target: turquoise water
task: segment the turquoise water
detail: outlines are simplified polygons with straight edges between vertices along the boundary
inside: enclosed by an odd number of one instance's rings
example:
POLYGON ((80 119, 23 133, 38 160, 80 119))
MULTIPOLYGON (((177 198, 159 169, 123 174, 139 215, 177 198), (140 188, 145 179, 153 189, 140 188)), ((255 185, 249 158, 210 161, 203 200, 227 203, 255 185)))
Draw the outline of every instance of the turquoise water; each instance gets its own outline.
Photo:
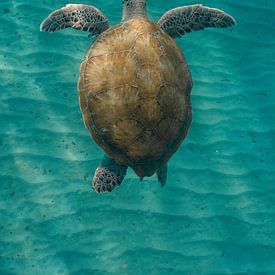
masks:
MULTIPOLYGON (((49 12, 70 2, 49 0, 0 0, 0 35, 1 39, 0 60, 0 274, 275 274, 275 188, 274 184, 275 156, 274 90, 275 68, 275 0, 246 0, 200 1, 200 3, 225 10, 237 19, 238 26, 229 30, 206 30, 190 34, 182 39, 177 40, 187 59, 194 79, 192 98, 194 117, 188 138, 170 161, 167 186, 161 189, 155 177, 145 179, 141 184, 133 172, 129 171, 123 185, 110 194, 98 195, 91 189, 92 176, 102 156, 102 152, 91 140, 82 122, 76 89, 79 66, 86 51, 93 40, 85 33, 74 30, 67 30, 53 34, 39 33, 39 25, 49 12)), ((94 5, 107 14, 112 24, 120 22, 122 6, 120 0, 106 1, 101 0, 85 1, 81 2, 94 5)), ((149 16, 156 21, 167 9, 195 2, 148 0, 149 16)))

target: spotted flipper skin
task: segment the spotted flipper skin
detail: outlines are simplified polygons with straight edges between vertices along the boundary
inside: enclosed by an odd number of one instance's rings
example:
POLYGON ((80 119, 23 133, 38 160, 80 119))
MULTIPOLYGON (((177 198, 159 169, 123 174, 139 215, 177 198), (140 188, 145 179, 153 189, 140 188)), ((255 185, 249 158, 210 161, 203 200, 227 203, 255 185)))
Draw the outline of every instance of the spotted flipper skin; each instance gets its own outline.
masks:
POLYGON ((113 159, 106 155, 105 155, 103 159, 100 167, 98 167, 95 173, 93 181, 93 187, 97 193, 103 193, 110 192, 122 183, 127 171, 127 166, 120 165, 113 159))
POLYGON ((189 6, 179 7, 171 10, 167 12, 159 19, 158 24, 163 30, 173 38, 177 38, 182 36, 193 31, 197 31, 212 27, 215 28, 227 28, 232 26, 236 24, 236 21, 233 17, 218 9, 206 7, 202 5, 191 5, 189 6))
POLYGON ((40 26, 40 30, 44 32, 55 32, 64 29, 69 28, 73 28, 79 30, 86 31, 90 33, 90 35, 98 35, 105 31, 105 30, 109 28, 108 18, 99 10, 95 7, 87 5, 79 4, 69 4, 62 8, 53 12, 42 22, 40 26))
POLYGON ((164 165, 160 167, 157 171, 157 176, 158 180, 162 187, 163 186, 166 184, 167 176, 167 169, 168 171, 167 165, 164 165))

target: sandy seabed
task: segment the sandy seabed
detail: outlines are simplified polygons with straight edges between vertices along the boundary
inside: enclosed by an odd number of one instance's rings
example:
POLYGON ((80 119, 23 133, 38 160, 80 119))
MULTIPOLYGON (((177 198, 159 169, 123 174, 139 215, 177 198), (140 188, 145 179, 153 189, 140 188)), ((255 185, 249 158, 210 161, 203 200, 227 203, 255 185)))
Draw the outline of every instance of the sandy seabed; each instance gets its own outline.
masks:
MULTIPOLYGON (((211 29, 193 33, 177 41, 184 52, 193 76, 194 84, 192 99, 194 113, 193 122, 187 139, 169 163, 169 172, 167 186, 161 189, 155 177, 145 179, 141 184, 132 171, 128 173, 123 185, 110 194, 99 196, 91 188, 92 176, 103 155, 101 150, 93 143, 83 124, 78 104, 77 85, 79 66, 93 40, 86 34, 71 29, 54 34, 38 32, 40 23, 51 11, 65 5, 68 1, 38 0, 1 0, 0 7, 0 176, 0 274, 204 274, 275 274, 275 176, 275 119, 274 67, 275 47, 275 2, 271 0, 247 0, 199 1, 205 5, 223 9, 236 18, 238 25, 232 29, 222 30, 211 29)), ((81 3, 96 5, 108 16, 112 25, 120 22, 122 6, 119 0, 90 2, 85 0, 81 3)), ((168 9, 187 4, 183 1, 164 1, 148 0, 148 11, 150 18, 155 21, 168 9)))

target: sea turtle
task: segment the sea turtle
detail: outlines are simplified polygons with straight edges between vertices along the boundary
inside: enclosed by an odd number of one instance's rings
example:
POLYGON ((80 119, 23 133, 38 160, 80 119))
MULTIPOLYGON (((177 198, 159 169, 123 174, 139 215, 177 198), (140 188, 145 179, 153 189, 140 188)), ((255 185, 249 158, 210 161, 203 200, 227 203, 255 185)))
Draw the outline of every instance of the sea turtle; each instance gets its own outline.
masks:
POLYGON ((190 99, 192 80, 188 66, 182 52, 173 39, 180 37, 192 31, 202 30, 209 27, 224 28, 233 26, 236 22, 234 18, 220 10, 199 5, 194 5, 179 7, 171 10, 166 13, 155 23, 148 19, 146 9, 146 0, 123 0, 123 12, 122 21, 113 27, 109 27, 108 19, 102 12, 95 7, 81 4, 70 4, 50 14, 42 23, 40 27, 41 31, 52 32, 71 27, 80 30, 89 32, 91 36, 96 36, 96 40, 87 52, 81 67, 78 87, 80 104, 85 124, 95 142, 102 147, 105 153, 101 165, 97 168, 93 181, 93 187, 98 192, 110 192, 122 183, 128 167, 131 167, 140 178, 157 173, 158 180, 162 186, 166 183, 168 161, 178 148, 186 136, 192 119, 192 111, 190 99))

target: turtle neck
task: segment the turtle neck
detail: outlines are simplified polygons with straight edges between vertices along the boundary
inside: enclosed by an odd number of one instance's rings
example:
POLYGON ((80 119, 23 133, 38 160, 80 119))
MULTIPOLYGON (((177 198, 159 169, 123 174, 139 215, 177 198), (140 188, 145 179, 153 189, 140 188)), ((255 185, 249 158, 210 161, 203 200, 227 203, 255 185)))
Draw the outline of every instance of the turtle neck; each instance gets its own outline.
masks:
POLYGON ((125 21, 136 18, 142 17, 147 18, 146 5, 146 0, 123 0, 123 15, 122 20, 125 21))

